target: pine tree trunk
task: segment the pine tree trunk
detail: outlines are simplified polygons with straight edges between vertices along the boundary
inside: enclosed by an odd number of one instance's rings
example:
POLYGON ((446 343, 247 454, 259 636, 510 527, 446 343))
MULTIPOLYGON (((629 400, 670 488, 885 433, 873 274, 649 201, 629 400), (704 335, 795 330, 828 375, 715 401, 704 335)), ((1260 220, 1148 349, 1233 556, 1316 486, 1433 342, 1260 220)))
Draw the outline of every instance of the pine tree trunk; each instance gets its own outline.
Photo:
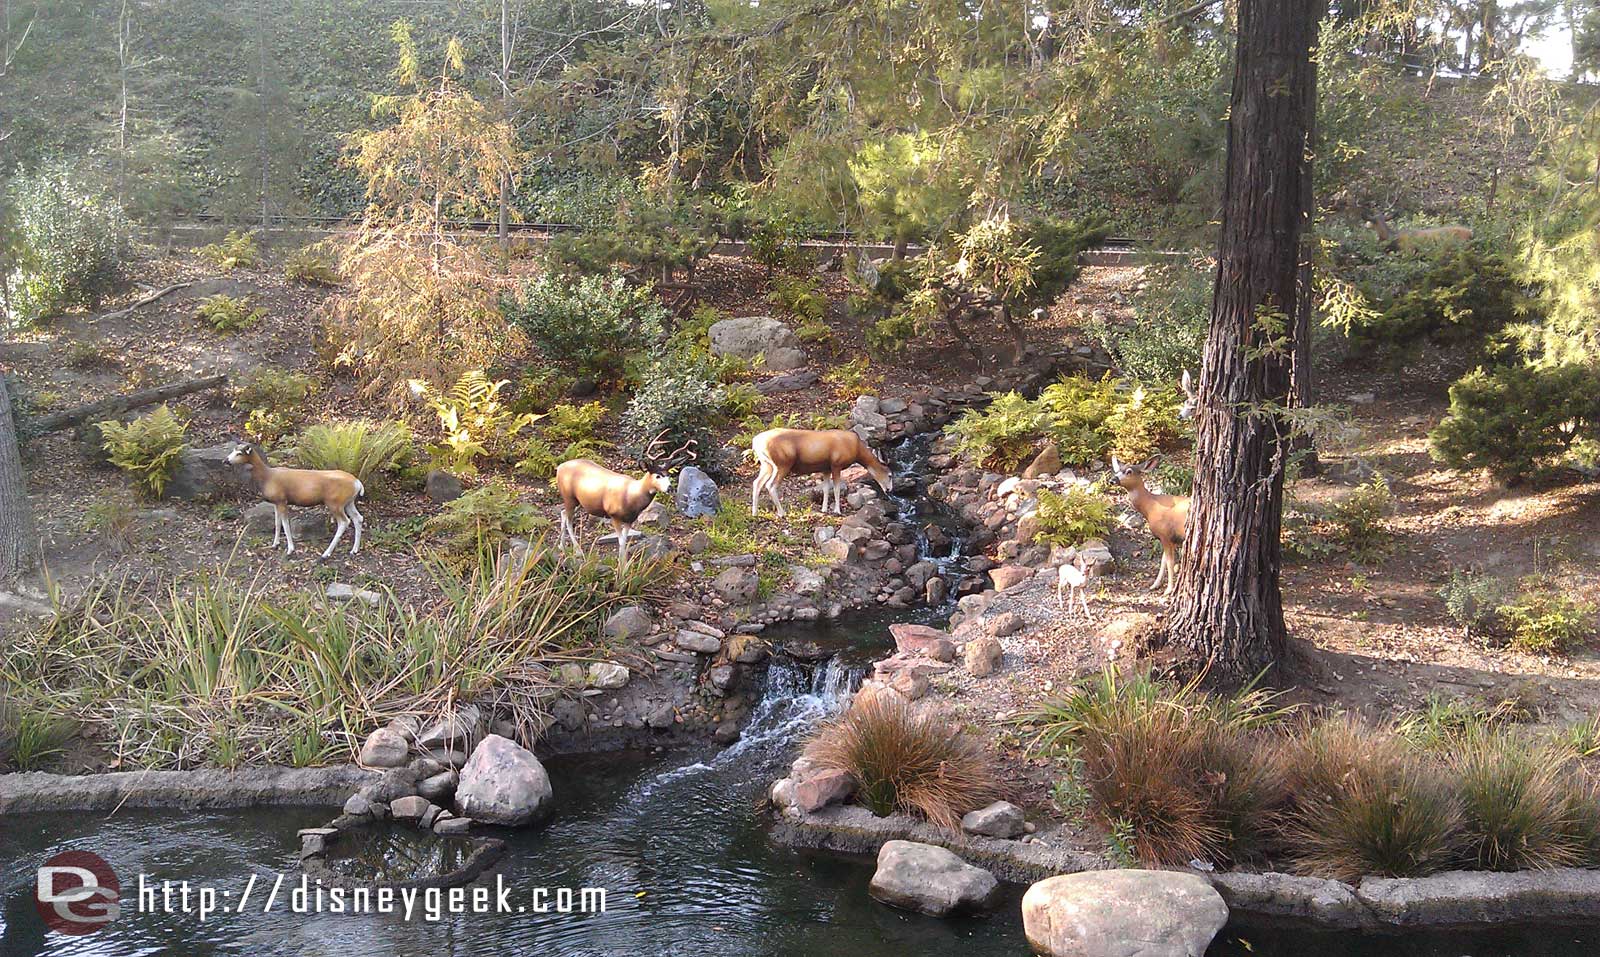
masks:
POLYGON ((9 388, 0 378, 0 588, 14 584, 30 566, 31 517, 20 454, 16 424, 13 414, 9 388))
POLYGON ((1241 0, 1238 15, 1238 40, 1228 135, 1227 168, 1212 319, 1199 384, 1197 471, 1183 559, 1169 615, 1169 640, 1195 657, 1213 684, 1234 686, 1278 663, 1286 641, 1280 589, 1280 536, 1284 473, 1289 435, 1279 411, 1291 403, 1300 285, 1300 241, 1308 214, 1310 164, 1307 142, 1316 100, 1304 88, 1315 82, 1311 57, 1318 29, 1315 0, 1241 0))

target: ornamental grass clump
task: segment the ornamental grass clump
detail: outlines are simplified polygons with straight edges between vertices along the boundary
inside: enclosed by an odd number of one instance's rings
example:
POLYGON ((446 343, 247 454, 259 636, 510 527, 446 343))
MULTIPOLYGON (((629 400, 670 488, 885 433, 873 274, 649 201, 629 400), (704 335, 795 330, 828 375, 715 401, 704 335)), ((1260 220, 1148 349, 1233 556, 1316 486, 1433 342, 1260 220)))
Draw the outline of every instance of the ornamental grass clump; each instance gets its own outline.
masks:
POLYGON ((1588 855, 1587 829, 1578 809, 1585 797, 1591 797, 1572 768, 1572 754, 1555 745, 1538 743, 1510 730, 1489 730, 1470 735, 1453 757, 1452 765, 1463 814, 1462 865, 1475 870, 1506 871, 1582 865, 1588 855))
POLYGON ((962 815, 1007 796, 997 767, 981 744, 941 717, 923 710, 913 708, 891 693, 859 694, 847 712, 820 728, 804 752, 822 768, 845 770, 857 781, 857 800, 879 817, 899 811, 920 816, 935 824, 957 831, 962 815))

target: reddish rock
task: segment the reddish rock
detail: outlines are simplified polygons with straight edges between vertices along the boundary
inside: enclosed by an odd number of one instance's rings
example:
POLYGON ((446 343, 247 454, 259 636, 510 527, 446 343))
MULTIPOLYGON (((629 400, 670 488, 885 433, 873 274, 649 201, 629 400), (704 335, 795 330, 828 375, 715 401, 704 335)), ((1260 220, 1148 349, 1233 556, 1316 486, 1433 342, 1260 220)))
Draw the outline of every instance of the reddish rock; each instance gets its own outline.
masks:
MULTIPOLYGON (((889 626, 899 652, 920 652, 927 653, 928 649, 936 647, 939 642, 950 643, 949 635, 943 630, 924 625, 905 623, 894 623, 889 626)), ((949 657, 938 660, 950 660, 949 657)))
POLYGON ((989 571, 989 575, 997 592, 1003 592, 1013 587, 1019 583, 1033 576, 1034 569, 1019 565, 1004 565, 989 571))
POLYGON ((985 677, 993 672, 1003 656, 1003 650, 998 640, 988 635, 968 641, 964 650, 963 664, 968 672, 977 677, 985 677))
POLYGON ((831 804, 844 800, 854 791, 854 780, 848 772, 837 769, 827 769, 811 773, 794 784, 792 793, 794 805, 804 812, 809 813, 831 804))

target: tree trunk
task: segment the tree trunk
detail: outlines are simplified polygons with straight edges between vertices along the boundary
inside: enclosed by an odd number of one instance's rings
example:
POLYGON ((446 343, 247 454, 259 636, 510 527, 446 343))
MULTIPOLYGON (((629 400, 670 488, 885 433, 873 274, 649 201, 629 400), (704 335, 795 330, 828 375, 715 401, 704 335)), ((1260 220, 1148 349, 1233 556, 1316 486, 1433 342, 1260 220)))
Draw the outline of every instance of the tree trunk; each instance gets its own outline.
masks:
POLYGON ((0 586, 12 586, 28 569, 30 564, 31 518, 20 454, 16 424, 13 415, 9 387, 0 376, 0 586))
MULTIPOLYGON (((510 100, 509 73, 512 55, 510 28, 509 0, 500 0, 500 29, 501 61, 500 74, 502 118, 510 124, 510 100)), ((498 238, 501 257, 501 274, 509 274, 510 252, 509 225, 512 183, 509 171, 501 175, 498 205, 498 238)))
MULTIPOLYGON (((1307 81, 1302 91, 1306 112, 1306 166, 1300 182, 1302 209, 1306 212, 1305 229, 1300 238, 1300 252, 1291 399, 1291 407, 1305 409, 1314 405, 1314 375, 1312 358, 1313 326, 1316 309, 1313 269, 1316 241, 1314 222, 1317 207, 1314 199, 1312 157, 1319 146, 1316 133, 1317 65, 1313 58, 1307 81)), ((1299 459, 1302 474, 1315 475, 1321 470, 1313 435, 1302 432, 1294 437, 1293 448, 1299 459)), ((1312 15, 1319 24, 1326 12, 1327 0, 1312 0, 1312 15)))
POLYGON ((1197 471, 1183 559, 1169 612, 1170 640, 1193 655, 1215 685, 1239 685, 1279 662, 1286 640, 1280 589, 1280 530, 1288 430, 1280 411, 1291 402, 1300 281, 1301 238, 1308 214, 1310 164, 1307 139, 1316 100, 1305 88, 1315 82, 1311 59, 1318 29, 1315 0, 1241 0, 1238 12, 1238 42, 1229 121, 1227 165, 1213 311, 1199 385, 1197 471))

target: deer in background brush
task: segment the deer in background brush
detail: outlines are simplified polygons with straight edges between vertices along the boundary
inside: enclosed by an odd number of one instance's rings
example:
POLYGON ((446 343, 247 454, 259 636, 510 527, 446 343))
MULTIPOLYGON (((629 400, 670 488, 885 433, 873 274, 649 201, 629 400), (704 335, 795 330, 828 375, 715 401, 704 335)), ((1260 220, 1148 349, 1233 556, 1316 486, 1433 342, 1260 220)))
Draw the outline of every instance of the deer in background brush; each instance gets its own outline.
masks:
POLYGON ((1380 214, 1374 212, 1367 215, 1367 224, 1388 248, 1408 253, 1422 253, 1465 245, 1472 241, 1474 233, 1471 228, 1461 225, 1451 225, 1394 231, 1380 214))
POLYGON ((277 546, 280 533, 287 538, 287 555, 295 552, 287 505, 306 507, 323 505, 337 524, 335 535, 321 557, 329 558, 348 526, 354 525, 354 540, 350 554, 354 556, 359 550, 364 520, 355 507, 356 500, 365 494, 364 486, 356 477, 342 470, 311 470, 269 466, 258 445, 246 442, 237 446, 225 459, 230 465, 246 464, 252 482, 261 498, 274 505, 276 521, 273 548, 277 546))
POLYGON ((1153 457, 1141 464, 1129 465, 1122 463, 1113 454, 1112 461, 1113 477, 1127 492, 1128 501, 1146 519, 1147 525, 1160 542, 1162 549, 1162 559, 1160 571, 1149 589, 1153 591, 1166 581, 1166 592, 1170 593, 1174 586, 1178 551, 1184 540, 1190 497, 1151 493, 1146 486, 1146 475, 1154 469, 1160 457, 1153 457))
POLYGON ((822 511, 827 512, 829 492, 832 492, 834 514, 840 514, 843 482, 840 477, 843 470, 857 464, 864 466, 880 488, 888 492, 891 484, 889 471, 859 436, 848 430, 828 430, 820 431, 779 428, 760 433, 752 439, 751 454, 759 463, 758 474, 752 485, 751 514, 757 515, 760 494, 764 489, 771 496, 778 518, 785 515, 779 494, 780 482, 789 475, 822 474, 822 511))
POLYGON ((668 473, 673 469, 695 459, 697 442, 692 440, 673 452, 662 454, 666 432, 662 431, 647 447, 639 460, 646 474, 638 479, 615 472, 589 459, 568 460, 557 466, 554 483, 564 503, 558 532, 562 543, 570 540, 575 549, 581 550, 574 523, 574 509, 579 506, 590 515, 609 519, 618 539, 618 567, 624 567, 627 561, 627 541, 638 518, 652 502, 656 494, 670 492, 672 480, 668 473))

